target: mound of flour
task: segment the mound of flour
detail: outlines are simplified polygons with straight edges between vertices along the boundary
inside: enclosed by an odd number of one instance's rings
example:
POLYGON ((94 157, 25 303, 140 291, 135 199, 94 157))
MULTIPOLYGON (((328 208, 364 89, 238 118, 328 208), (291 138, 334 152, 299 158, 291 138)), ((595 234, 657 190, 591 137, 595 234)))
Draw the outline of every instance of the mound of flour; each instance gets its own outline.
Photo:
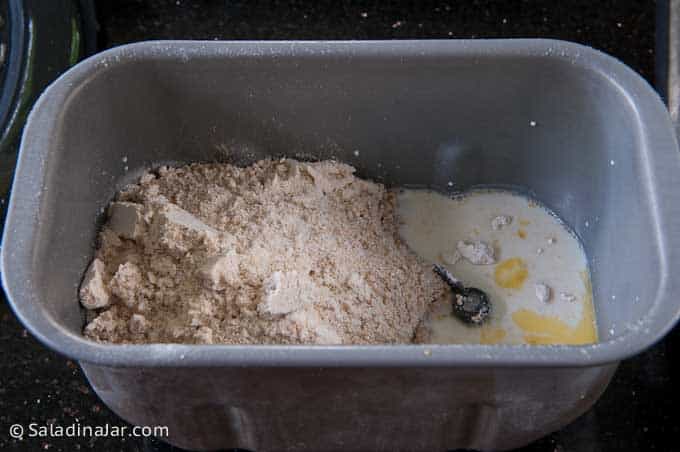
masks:
POLYGON ((108 220, 100 235, 99 246, 82 282, 79 300, 89 310, 84 335, 98 341, 121 343, 259 343, 358 344, 411 342, 416 329, 428 306, 446 290, 440 279, 399 239, 395 217, 395 196, 380 185, 354 177, 352 166, 332 161, 308 163, 287 159, 262 161, 245 168, 224 164, 195 164, 178 168, 165 167, 143 176, 139 183, 123 190, 108 208, 108 220))

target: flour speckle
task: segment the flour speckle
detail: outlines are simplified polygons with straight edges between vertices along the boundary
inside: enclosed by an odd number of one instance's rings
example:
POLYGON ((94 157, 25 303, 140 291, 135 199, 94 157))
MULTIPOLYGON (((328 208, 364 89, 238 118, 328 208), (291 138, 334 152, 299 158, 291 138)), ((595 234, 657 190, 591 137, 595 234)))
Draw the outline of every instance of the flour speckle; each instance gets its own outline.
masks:
POLYGON ((493 230, 499 230, 512 223, 512 216, 506 215, 499 215, 492 219, 491 225, 493 230))
POLYGON ((469 262, 475 265, 491 265, 496 263, 494 248, 488 243, 481 241, 474 241, 470 242, 466 241, 457 241, 457 250, 463 258, 464 258, 469 262))
POLYGON ((552 296, 552 289, 547 285, 543 283, 538 283, 534 285, 534 287, 536 296, 539 301, 544 302, 549 302, 552 296))
POLYGON ((575 296, 572 294, 567 292, 563 292, 560 294, 560 298, 565 301, 569 302, 573 302, 576 300, 576 296, 575 296))

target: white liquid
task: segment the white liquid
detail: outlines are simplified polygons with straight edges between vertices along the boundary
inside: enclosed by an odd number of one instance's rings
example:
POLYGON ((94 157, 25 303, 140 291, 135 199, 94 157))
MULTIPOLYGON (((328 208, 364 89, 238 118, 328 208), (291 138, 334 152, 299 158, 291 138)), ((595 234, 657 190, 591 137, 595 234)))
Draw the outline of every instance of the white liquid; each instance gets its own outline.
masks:
POLYGON ((435 304, 425 324, 430 330, 430 343, 589 343, 597 340, 586 256, 578 241, 555 216, 529 199, 509 192, 492 190, 475 191, 454 200, 429 190, 406 190, 400 192, 398 199, 398 214, 401 220, 400 233, 409 246, 427 261, 442 264, 467 286, 479 288, 487 293, 492 303, 492 314, 483 327, 466 326, 451 314, 451 306, 449 302, 435 304), (462 258, 453 265, 444 263, 443 257, 455 254, 457 241, 485 241, 494 246, 496 265, 474 265, 462 258), (535 286, 540 283, 551 287, 551 299, 546 302, 538 299, 535 286), (512 222, 495 231, 492 227, 492 220, 499 215, 512 216, 512 222), (511 279, 499 278, 499 266, 515 268, 511 279), (572 302, 562 298, 562 293, 574 296, 572 302))

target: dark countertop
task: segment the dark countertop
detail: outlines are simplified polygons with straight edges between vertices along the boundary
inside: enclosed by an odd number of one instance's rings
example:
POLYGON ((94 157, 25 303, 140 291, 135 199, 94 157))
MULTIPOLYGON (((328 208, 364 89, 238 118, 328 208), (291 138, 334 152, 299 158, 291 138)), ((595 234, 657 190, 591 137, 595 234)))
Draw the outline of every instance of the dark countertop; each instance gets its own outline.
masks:
MULTIPOLYGON (((555 2, 551 1, 493 2, 489 1, 441 2, 360 2, 326 0, 315 2, 209 1, 111 0, 98 2, 102 47, 149 39, 355 39, 540 37, 564 39, 589 45, 618 57, 653 83, 655 6, 652 2, 590 1, 555 2)), ((47 350, 27 333, 17 321, 5 303, 0 303, 0 450, 79 450, 83 449, 141 451, 178 450, 151 439, 82 438, 68 439, 30 439, 20 442, 7 438, 9 424, 34 422, 68 425, 76 421, 88 425, 127 425, 103 405, 93 393, 76 363, 47 350)), ((670 336, 645 353, 622 363, 612 383, 595 407, 571 425, 523 449, 527 452, 597 452, 635 450, 678 450, 678 446, 671 446, 680 433, 680 426, 672 421, 675 407, 680 403, 680 391, 675 390, 673 383, 678 381, 680 366, 669 357, 680 348, 680 329, 676 329, 670 336)))

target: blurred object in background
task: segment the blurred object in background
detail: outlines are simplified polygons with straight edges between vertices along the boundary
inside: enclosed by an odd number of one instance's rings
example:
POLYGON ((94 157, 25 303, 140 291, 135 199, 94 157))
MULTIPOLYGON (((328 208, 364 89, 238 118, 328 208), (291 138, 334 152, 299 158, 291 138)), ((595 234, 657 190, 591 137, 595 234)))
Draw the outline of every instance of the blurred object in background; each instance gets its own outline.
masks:
POLYGON ((3 210, 14 168, 18 144, 25 119, 34 101, 47 85, 84 56, 96 52, 96 36, 97 28, 92 0, 1 0, 0 5, 0 196, 3 210))

